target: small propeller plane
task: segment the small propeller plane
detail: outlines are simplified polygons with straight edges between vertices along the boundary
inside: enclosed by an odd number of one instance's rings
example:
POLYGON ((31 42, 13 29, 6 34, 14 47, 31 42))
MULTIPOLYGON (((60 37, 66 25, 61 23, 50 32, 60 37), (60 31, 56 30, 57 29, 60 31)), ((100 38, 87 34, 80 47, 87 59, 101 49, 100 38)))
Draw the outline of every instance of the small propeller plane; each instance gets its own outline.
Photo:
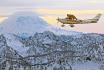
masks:
POLYGON ((60 18, 56 19, 58 20, 58 22, 64 23, 60 26, 64 27, 66 25, 64 24, 69 24, 71 26, 69 27, 74 27, 74 24, 83 24, 96 23, 98 22, 101 16, 101 14, 97 14, 94 18, 90 19, 83 20, 77 19, 74 15, 70 14, 69 15, 68 13, 66 18, 60 18))

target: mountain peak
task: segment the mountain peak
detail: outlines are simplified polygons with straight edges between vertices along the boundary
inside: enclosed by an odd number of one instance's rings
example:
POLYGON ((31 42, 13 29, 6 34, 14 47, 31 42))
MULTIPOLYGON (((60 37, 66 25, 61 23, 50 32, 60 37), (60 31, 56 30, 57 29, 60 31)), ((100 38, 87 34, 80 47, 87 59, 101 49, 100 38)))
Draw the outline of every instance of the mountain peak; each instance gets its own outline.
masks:
POLYGON ((54 34, 58 34, 61 35, 59 34, 63 35, 62 34, 66 35, 64 34, 68 35, 72 35, 81 34, 79 32, 69 31, 56 27, 54 27, 50 25, 41 18, 40 18, 38 14, 33 12, 18 12, 8 17, 8 19, 6 19, 2 24, 1 22, 0 28, 0 32, 3 33, 9 33, 18 34, 22 34, 23 33, 32 35, 37 32, 40 33, 44 32, 45 31, 50 31, 56 33, 54 34))
POLYGON ((40 18, 36 13, 30 12, 18 12, 20 13, 16 13, 8 17, 9 18, 5 20, 0 26, 0 31, 3 33, 17 33, 15 34, 20 33, 22 32, 23 33, 27 33, 40 32, 44 31, 46 29, 48 25, 45 21, 40 18))

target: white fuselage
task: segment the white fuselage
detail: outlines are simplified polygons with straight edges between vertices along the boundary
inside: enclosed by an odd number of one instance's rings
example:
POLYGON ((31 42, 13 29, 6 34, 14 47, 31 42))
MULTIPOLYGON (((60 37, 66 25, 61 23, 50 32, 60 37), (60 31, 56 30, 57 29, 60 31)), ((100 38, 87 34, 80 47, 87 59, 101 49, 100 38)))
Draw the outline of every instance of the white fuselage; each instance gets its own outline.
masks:
POLYGON ((72 21, 67 19, 63 19, 59 18, 58 21, 64 24, 84 24, 93 23, 97 23, 98 20, 97 19, 93 19, 81 20, 74 20, 72 21))

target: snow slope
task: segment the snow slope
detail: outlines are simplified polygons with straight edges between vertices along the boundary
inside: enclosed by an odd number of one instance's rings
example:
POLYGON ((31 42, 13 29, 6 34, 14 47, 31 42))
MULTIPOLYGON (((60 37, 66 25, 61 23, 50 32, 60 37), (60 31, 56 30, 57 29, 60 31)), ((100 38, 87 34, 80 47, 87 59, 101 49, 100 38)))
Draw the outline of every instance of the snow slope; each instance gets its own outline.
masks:
POLYGON ((77 63, 74 65, 73 66, 73 70, 99 70, 100 64, 90 61, 83 63, 77 63))
POLYGON ((26 51, 30 48, 28 47, 23 47, 23 44, 19 41, 11 34, 4 34, 4 35, 6 39, 7 45, 14 49, 15 50, 22 56, 26 56, 26 51))

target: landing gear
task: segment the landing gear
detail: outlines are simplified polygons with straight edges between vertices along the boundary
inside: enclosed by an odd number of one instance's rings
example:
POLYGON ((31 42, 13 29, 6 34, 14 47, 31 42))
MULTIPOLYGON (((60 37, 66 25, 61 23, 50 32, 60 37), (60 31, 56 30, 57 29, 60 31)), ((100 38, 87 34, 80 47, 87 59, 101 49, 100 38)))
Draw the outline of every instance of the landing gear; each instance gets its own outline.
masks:
MULTIPOLYGON (((75 26, 72 24, 68 26, 73 27, 75 26)), ((62 24, 61 27, 64 27, 66 25, 62 24)))
POLYGON ((64 25, 64 24, 60 26, 62 27, 66 26, 64 25))
POLYGON ((72 25, 71 23, 70 27, 74 27, 73 23, 72 25))

